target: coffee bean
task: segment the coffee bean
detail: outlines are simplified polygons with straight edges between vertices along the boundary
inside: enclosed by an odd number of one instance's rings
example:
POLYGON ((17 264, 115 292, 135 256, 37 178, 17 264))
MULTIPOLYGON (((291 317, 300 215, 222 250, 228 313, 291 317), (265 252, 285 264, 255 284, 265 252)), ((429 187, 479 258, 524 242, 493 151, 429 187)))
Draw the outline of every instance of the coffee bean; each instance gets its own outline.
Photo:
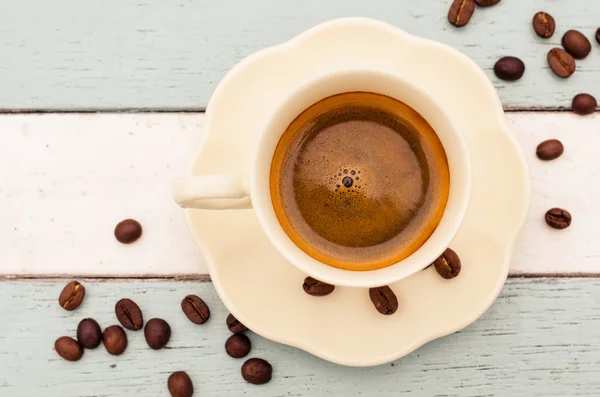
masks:
POLYGON ((139 330, 143 328, 143 316, 141 311, 139 307, 136 303, 129 299, 124 298, 118 301, 115 306, 115 313, 117 318, 122 325, 126 328, 130 330, 139 330))
POLYGON ((505 57, 497 61, 494 67, 494 71, 497 77, 503 80, 510 81, 514 81, 520 79, 523 75, 525 71, 525 64, 518 58, 510 56, 505 57))
POLYGON ((99 346, 102 340, 102 333, 101 329, 99 325, 95 320, 90 318, 86 318, 80 322, 77 328, 77 339, 81 346, 88 349, 94 349, 99 346))
POLYGON ((303 284, 303 288, 306 293, 313 296, 325 296, 331 294, 335 290, 335 286, 333 285, 322 282, 311 277, 306 277, 303 284))
POLYGON ((564 150, 564 146, 559 140, 555 139, 551 139, 543 142, 538 145, 536 150, 536 154, 539 159, 546 161, 553 160, 559 157, 563 154, 564 150))
POLYGON ((226 323, 229 330, 233 333, 242 333, 247 331, 248 329, 231 314, 230 313, 226 320, 226 323))
POLYGON ((552 37, 555 31, 555 27, 556 27, 554 18, 551 15, 544 12, 539 12, 534 15, 533 20, 533 26, 536 33, 540 37, 546 39, 552 37))
POLYGON ((124 244, 128 244, 132 243, 141 237, 142 233, 142 228, 139 222, 135 220, 131 219, 126 219, 117 224, 114 231, 114 235, 118 241, 124 244))
POLYGON ((154 318, 149 320, 144 329, 144 333, 147 343, 152 349, 157 350, 161 349, 166 346, 170 338, 171 334, 171 329, 169 325, 164 319, 154 318))
POLYGON ((369 288, 369 295, 372 302, 378 312, 385 315, 390 315, 396 312, 398 308, 398 301, 396 296, 389 286, 381 286, 383 287, 369 288))
POLYGON ((545 215, 545 220, 547 224, 551 227, 555 229, 564 229, 570 226, 572 219, 571 214, 567 211, 563 209, 557 208, 549 209, 545 215))
POLYGON ((85 289, 83 285, 76 281, 72 281, 65 286, 61 293, 59 297, 59 302, 60 306, 66 310, 71 311, 77 309, 83 301, 85 294, 85 289))
POLYGON ((475 4, 473 0, 454 0, 450 8, 448 15, 448 19, 451 24, 457 27, 462 27, 468 23, 474 11, 475 4))
POLYGON ((563 50, 559 48, 554 48, 549 51, 547 58, 548 63, 553 72, 558 76, 562 78, 568 78, 575 72, 576 68, 576 64, 574 58, 570 54, 563 50))
POLYGON ((234 358, 242 358, 246 356, 250 352, 251 348, 251 343, 249 339, 246 335, 242 334, 234 334, 229 337, 226 342, 225 347, 226 351, 228 355, 234 358))
POLYGON ((583 115, 588 115, 594 113, 598 105, 596 99, 592 95, 586 94, 578 94, 573 98, 572 105, 573 110, 576 114, 583 115))
POLYGON ((59 338, 55 342, 55 349, 59 356, 66 360, 71 361, 77 361, 82 358, 83 353, 83 349, 81 345, 74 339, 69 337, 64 336, 59 338))
POLYGON ((487 7, 492 6, 497 4, 502 0, 475 0, 475 2, 478 6, 483 7, 487 7))
POLYGON ((190 378, 187 373, 182 371, 178 371, 170 375, 168 379, 168 388, 169 392, 172 397, 191 397, 194 392, 193 384, 190 378))
POLYGON ((591 44, 587 37, 578 31, 574 30, 570 30, 565 33, 562 39, 562 44, 566 51, 572 55, 576 59, 583 59, 587 57, 591 51, 591 44))
POLYGON ((193 295, 188 295, 182 300, 181 305, 182 310, 189 320, 196 324, 204 324, 209 320, 210 316, 210 311, 208 307, 202 299, 197 296, 193 295))
POLYGON ((122 354, 125 350, 128 344, 127 337, 125 332, 120 326, 116 325, 112 325, 104 330, 103 335, 103 342, 106 349, 109 354, 117 356, 122 354))
POLYGON ((596 40, 600 45, 600 28, 598 28, 595 35, 596 39, 596 40))
POLYGON ((267 383, 271 380, 272 376, 272 366, 266 361, 262 359, 258 358, 251 358, 244 363, 241 369, 242 376, 247 382, 258 385, 267 383))
POLYGON ((449 248, 444 251, 444 253, 434 261, 434 265, 437 272, 445 279, 452 279, 456 277, 460 274, 461 270, 461 261, 456 252, 449 248))

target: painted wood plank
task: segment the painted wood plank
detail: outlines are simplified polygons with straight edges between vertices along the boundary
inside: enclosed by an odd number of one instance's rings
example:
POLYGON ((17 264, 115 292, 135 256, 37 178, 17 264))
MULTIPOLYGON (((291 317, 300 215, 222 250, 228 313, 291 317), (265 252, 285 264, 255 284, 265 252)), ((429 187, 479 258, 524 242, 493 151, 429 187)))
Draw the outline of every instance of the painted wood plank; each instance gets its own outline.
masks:
POLYGON ((318 395, 342 396, 355 395, 407 395, 414 392, 426 396, 597 396, 600 390, 600 380, 597 375, 600 368, 600 279, 564 279, 560 281, 534 280, 509 282, 493 307, 473 325, 458 333, 430 343, 395 363, 372 368, 348 368, 325 362, 297 349, 273 343, 250 332, 253 348, 250 357, 262 357, 273 363, 274 377, 270 384, 258 387, 245 383, 240 375, 241 360, 232 359, 225 354, 223 344, 230 334, 224 323, 227 313, 209 282, 85 282, 87 295, 83 305, 76 312, 65 312, 56 303, 63 282, 3 282, 0 286, 0 312, 4 313, 0 335, 0 395, 25 397, 54 396, 102 397, 115 396, 167 396, 166 380, 171 371, 186 370, 192 376, 198 396, 295 396, 318 395), (126 295, 139 303, 146 318, 161 317, 171 324, 173 332, 170 343, 164 351, 153 351, 146 346, 142 332, 128 332, 129 346, 124 355, 119 357, 109 356, 103 347, 86 352, 81 362, 69 363, 59 358, 53 350, 54 339, 63 335, 74 335, 77 324, 84 317, 94 317, 104 327, 116 323, 113 304, 126 295), (187 293, 195 293, 204 298, 211 307, 211 320, 203 326, 194 325, 185 318, 180 308, 180 301, 187 293))
POLYGON ((262 0, 258 1, 226 0, 215 1, 185 0, 152 1, 144 0, 55 0, 51 4, 45 0, 0 1, 0 109, 203 109, 219 80, 235 63, 257 50, 280 43, 321 22, 334 18, 349 16, 371 17, 385 21, 417 35, 446 43, 464 52, 478 63, 494 81, 506 107, 568 107, 574 94, 587 90, 600 97, 600 49, 595 43, 593 53, 584 61, 578 62, 578 72, 566 82, 551 75, 545 60, 548 49, 560 44, 561 34, 574 27, 591 37, 599 25, 600 2, 584 0, 559 1, 555 0, 504 1, 490 9, 477 9, 469 25, 461 29, 454 28, 445 20, 451 0, 369 0, 262 0), (527 73, 521 81, 514 83, 501 82, 493 77, 492 68, 496 60, 505 55, 522 57, 527 66, 527 73), (531 29, 531 17, 539 10, 546 10, 557 19, 557 32, 552 39, 543 42, 531 29))
MULTIPOLYGON (((0 275, 49 275, 72 274, 101 276, 178 275, 203 274, 207 272, 206 264, 190 235, 182 211, 171 201, 170 184, 173 179, 186 174, 188 163, 204 135, 203 114, 184 113, 180 114, 48 114, 0 115, 0 199, 3 209, 0 213, 0 275), (144 226, 144 234, 141 240, 130 246, 124 246, 114 241, 113 230, 117 222, 128 217, 138 219, 144 226)), ((512 266, 512 274, 600 273, 600 249, 596 241, 596 225, 600 223, 600 209, 596 204, 600 199, 600 164, 597 160, 596 148, 600 146, 600 116, 579 117, 569 113, 506 113, 509 126, 521 144, 531 169, 533 192, 531 212, 516 245, 512 266), (571 228, 561 231, 549 229, 542 220, 545 211, 555 205, 572 211, 574 220, 571 228), (551 138, 560 138, 567 149, 561 158, 552 162, 542 162, 535 157, 535 148, 539 142, 551 138)))

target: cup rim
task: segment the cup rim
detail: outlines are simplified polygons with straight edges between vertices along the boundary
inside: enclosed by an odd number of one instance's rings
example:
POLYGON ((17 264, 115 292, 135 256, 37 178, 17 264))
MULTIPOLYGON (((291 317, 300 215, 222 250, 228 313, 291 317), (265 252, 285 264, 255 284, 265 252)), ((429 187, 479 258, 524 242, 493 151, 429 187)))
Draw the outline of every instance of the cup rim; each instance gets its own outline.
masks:
MULTIPOLYGON (((296 86, 275 108, 265 123, 253 150, 250 178, 250 194, 252 205, 260 225, 271 243, 285 259, 307 274, 322 281, 339 286, 360 287, 367 288, 390 284, 410 276, 425 268, 441 255, 450 244, 458 232, 465 218, 471 194, 472 182, 472 174, 471 163, 467 144, 459 127, 444 108, 426 91, 401 76, 387 72, 369 69, 345 69, 320 74, 296 86), (427 261, 410 263, 410 259, 414 257, 436 233, 437 229, 426 242, 408 257, 389 266, 380 269, 363 271, 348 270, 334 267, 321 262, 307 254, 296 245, 283 229, 276 216, 273 207, 269 188, 266 195, 260 182, 265 180, 258 170, 268 156, 269 171, 274 154, 265 155, 267 137, 278 130, 277 143, 288 126, 282 128, 277 117, 284 112, 302 95, 317 87, 326 80, 359 77, 366 77, 370 78, 381 78, 393 81, 419 95, 435 109, 447 125, 462 157, 463 166, 460 171, 464 185, 460 192, 453 191, 452 172, 450 186, 450 196, 458 194, 460 200, 456 203, 451 225, 444 238, 439 238, 445 244, 439 244, 434 251, 427 255, 427 261)), ((319 100, 335 94, 329 94, 300 109, 294 117, 319 100)), ((445 210, 442 219, 449 217, 445 210)), ((270 182, 267 176, 267 187, 270 182)))

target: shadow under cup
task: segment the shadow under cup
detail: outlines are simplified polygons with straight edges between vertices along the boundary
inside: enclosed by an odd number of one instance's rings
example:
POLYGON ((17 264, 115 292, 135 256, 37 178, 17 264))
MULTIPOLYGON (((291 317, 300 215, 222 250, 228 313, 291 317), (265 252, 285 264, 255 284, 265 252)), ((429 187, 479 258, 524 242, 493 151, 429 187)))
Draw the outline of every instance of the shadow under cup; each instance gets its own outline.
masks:
MULTIPOLYGON (((252 203, 262 227, 270 240, 284 257, 305 272, 318 279, 333 284, 360 287, 371 287, 389 284, 409 276, 429 265, 449 246, 464 219, 471 191, 471 171, 468 151, 462 135, 453 121, 432 97, 409 82, 397 76, 377 71, 354 70, 326 74, 298 86, 275 111, 264 129, 254 154, 250 185, 252 203), (450 178, 447 203, 435 230, 416 246, 402 259, 396 262, 380 263, 371 270, 358 270, 361 266, 353 267, 345 263, 339 266, 329 258, 317 255, 311 249, 310 244, 295 243, 290 236, 290 225, 277 215, 271 195, 271 167, 279 159, 274 158, 277 146, 288 126, 307 110, 324 99, 347 93, 370 93, 395 99, 420 115, 433 130, 441 143, 446 156, 450 178)), ((340 169, 341 182, 344 170, 340 169)), ((278 211, 281 203, 277 202, 278 211)))

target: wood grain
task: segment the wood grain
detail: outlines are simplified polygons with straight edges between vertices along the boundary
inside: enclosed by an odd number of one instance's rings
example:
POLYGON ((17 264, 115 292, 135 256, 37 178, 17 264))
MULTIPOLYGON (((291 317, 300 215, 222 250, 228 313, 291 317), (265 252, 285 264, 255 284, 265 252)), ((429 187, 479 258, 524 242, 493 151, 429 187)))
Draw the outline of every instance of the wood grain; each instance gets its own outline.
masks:
POLYGON ((66 312, 56 304, 63 282, 4 282, 0 284, 0 312, 4 314, 0 336, 0 395, 25 397, 56 396, 98 397, 121 396, 166 396, 166 379, 172 371, 186 370, 192 378, 199 396, 296 396, 319 395, 341 396, 356 395, 408 395, 416 391, 422 396, 547 396, 597 396, 600 385, 600 337, 597 331, 600 327, 600 280, 569 279, 560 281, 544 280, 510 281, 493 307, 473 325, 458 333, 430 343, 395 363, 372 368, 348 368, 328 363, 294 348, 276 344, 250 333, 253 347, 250 357, 263 357, 274 365, 274 376, 271 383, 260 387, 249 385, 240 376, 241 360, 232 359, 225 354, 223 344, 230 334, 224 324, 227 312, 218 299, 211 283, 181 282, 84 282, 87 294, 83 305, 74 312, 66 312), (161 317, 169 322, 174 333, 165 351, 152 351, 146 344, 142 332, 128 331, 129 347, 121 357, 109 356, 102 346, 92 351, 86 351, 81 361, 74 363, 63 361, 53 350, 54 339, 63 335, 74 335, 78 322, 84 317, 93 317, 104 327, 115 323, 114 304, 120 297, 130 297, 140 305, 146 318, 161 317), (202 327, 191 323, 180 310, 180 301, 187 293, 195 293, 204 298, 211 308, 211 320, 202 327))
POLYGON ((540 0, 506 1, 487 9, 478 8, 467 27, 459 29, 452 27, 446 17, 451 0, 326 0, 262 0, 258 1, 228 0, 213 1, 187 0, 150 1, 146 0, 53 0, 51 6, 47 0, 0 1, 0 109, 203 109, 217 84, 235 63, 257 50, 280 43, 321 22, 338 17, 359 16, 380 19, 414 34, 446 43, 464 52, 478 63, 493 80, 506 107, 569 107, 572 96, 585 90, 600 97, 600 50, 594 42, 594 51, 587 59, 578 63, 578 71, 566 82, 551 74, 546 62, 546 54, 552 47, 560 45, 560 37, 569 29, 578 29, 591 38, 599 25, 600 2, 587 0, 555 1, 540 0), (492 67, 498 58, 506 55, 519 56, 527 64, 527 70, 522 80, 514 83, 502 82, 493 77, 492 67), (542 40, 536 36, 531 25, 532 16, 541 9, 549 12, 557 20, 557 31, 550 40, 542 40))
MULTIPOLYGON (((1 115, 0 120, 0 198, 4 206, 0 214, 0 250, 2 254, 0 274, 23 276, 74 274, 100 276, 184 276, 206 274, 206 265, 188 231, 182 211, 171 200, 170 186, 172 179, 187 174, 187 166, 203 137, 203 114, 186 113, 182 114, 87 114, 1 115), (138 219, 144 228, 142 239, 129 246, 120 245, 114 238, 113 229, 117 222, 129 217, 138 219)), ((533 186, 531 211, 515 248, 512 266, 512 275, 543 274, 600 274, 600 249, 596 240, 600 211, 596 204, 600 199, 600 165, 596 152, 600 144, 600 116, 581 117, 568 113, 536 113, 507 113, 509 127, 518 139, 529 163, 533 186), (556 137, 565 143, 565 154, 553 162, 541 162, 534 155, 538 142, 556 137), (556 206, 566 208, 574 215, 571 228, 559 231, 548 228, 542 219, 546 210, 556 206)))

